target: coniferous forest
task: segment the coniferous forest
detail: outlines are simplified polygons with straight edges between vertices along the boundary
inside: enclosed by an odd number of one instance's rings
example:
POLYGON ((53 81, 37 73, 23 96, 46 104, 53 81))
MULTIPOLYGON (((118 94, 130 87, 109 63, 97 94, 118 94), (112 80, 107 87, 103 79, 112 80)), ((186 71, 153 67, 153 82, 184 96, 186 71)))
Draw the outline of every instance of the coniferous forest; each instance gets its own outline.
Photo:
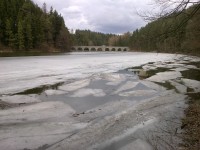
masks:
POLYGON ((51 9, 48 13, 45 2, 42 9, 40 8, 30 0, 0 0, 0 49, 2 50, 6 49, 7 50, 24 51, 37 50, 44 51, 42 50, 49 51, 65 51, 69 49, 72 43, 70 37, 68 30, 65 26, 64 20, 62 16, 58 14, 58 12, 51 7, 51 9))
POLYGON ((75 45, 79 45, 94 46, 109 45, 109 42, 108 42, 111 37, 116 36, 113 34, 106 34, 98 32, 94 32, 89 30, 76 30, 74 34, 72 35, 73 37, 73 44, 75 45))
POLYGON ((76 30, 74 34, 70 34, 62 16, 55 10, 51 7, 50 11, 47 11, 46 4, 44 3, 42 8, 39 7, 30 0, 0 0, 0 51, 30 51, 34 50, 41 51, 69 51, 72 45, 94 45, 98 46, 102 45, 117 46, 129 46, 131 50, 136 51, 158 51, 156 52, 185 53, 200 54, 200 8, 199 4, 191 6, 182 13, 172 14, 164 18, 159 18, 143 27, 132 32, 128 32, 122 35, 108 34, 101 33, 88 30, 76 30), (194 11, 196 9, 196 12, 192 17, 188 18, 188 14, 194 11))
POLYGON ((130 46, 132 50, 143 51, 151 51, 164 52, 177 53, 175 52, 183 53, 200 54, 200 5, 198 4, 194 5, 187 9, 185 9, 183 13, 172 14, 166 18, 161 18, 148 24, 140 29, 133 32, 132 35, 129 40, 129 46, 130 46), (188 18, 188 14, 190 14, 195 11, 196 11, 194 15, 192 17, 188 18))

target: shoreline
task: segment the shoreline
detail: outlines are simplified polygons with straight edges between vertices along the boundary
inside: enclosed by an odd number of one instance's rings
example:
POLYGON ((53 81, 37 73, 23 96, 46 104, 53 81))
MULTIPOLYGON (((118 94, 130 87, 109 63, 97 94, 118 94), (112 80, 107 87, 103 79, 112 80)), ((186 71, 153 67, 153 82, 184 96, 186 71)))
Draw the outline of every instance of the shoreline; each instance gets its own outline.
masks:
POLYGON ((66 53, 70 51, 44 51, 34 50, 32 51, 18 51, 20 52, 14 51, 7 51, 9 52, 5 51, 0 51, 0 57, 14 57, 29 56, 43 56, 47 55, 45 56, 52 55, 56 55, 66 53))

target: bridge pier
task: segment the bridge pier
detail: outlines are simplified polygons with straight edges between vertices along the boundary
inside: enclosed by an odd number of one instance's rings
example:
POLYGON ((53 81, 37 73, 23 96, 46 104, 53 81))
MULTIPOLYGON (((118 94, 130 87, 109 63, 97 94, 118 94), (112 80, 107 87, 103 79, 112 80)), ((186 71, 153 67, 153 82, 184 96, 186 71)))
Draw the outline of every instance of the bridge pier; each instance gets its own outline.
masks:
POLYGON ((104 51, 102 52, 110 51, 125 51, 123 52, 131 50, 128 48, 130 47, 123 47, 109 46, 73 46, 72 48, 71 46, 71 51, 78 52, 83 52, 81 51, 86 52, 104 51))

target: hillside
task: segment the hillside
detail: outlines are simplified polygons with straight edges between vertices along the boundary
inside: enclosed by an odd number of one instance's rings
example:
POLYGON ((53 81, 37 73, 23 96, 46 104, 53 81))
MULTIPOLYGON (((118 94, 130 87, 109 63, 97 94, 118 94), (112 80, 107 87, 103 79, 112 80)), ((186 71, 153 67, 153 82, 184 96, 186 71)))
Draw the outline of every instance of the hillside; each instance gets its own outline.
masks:
POLYGON ((133 50, 142 51, 155 51, 164 52, 177 53, 175 52, 185 53, 200 54, 200 7, 199 5, 195 5, 187 9, 182 13, 174 14, 171 15, 166 18, 162 18, 147 24, 146 26, 141 28, 141 29, 134 31, 131 37, 130 38, 129 45, 133 50), (195 11, 197 11, 196 12, 193 17, 189 18, 188 19, 188 14, 190 14, 195 11))
POLYGON ((0 51, 28 51, 32 50, 47 51, 59 51, 63 50, 64 51, 68 50, 71 44, 70 35, 67 28, 65 26, 64 20, 62 16, 58 14, 58 12, 52 8, 48 13, 45 2, 42 8, 40 8, 30 0, 1 0, 0 3, 0 51))

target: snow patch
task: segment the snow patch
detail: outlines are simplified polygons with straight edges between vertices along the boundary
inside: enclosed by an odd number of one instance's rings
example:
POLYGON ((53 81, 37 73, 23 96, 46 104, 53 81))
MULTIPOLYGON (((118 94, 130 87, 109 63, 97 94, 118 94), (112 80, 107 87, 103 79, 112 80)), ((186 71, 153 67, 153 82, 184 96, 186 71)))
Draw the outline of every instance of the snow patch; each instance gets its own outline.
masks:
POLYGON ((56 90, 46 90, 44 93, 48 96, 55 95, 59 95, 68 93, 66 91, 56 90))
POLYGON ((175 87, 179 93, 183 93, 183 94, 187 92, 187 87, 181 84, 171 80, 169 81, 171 84, 171 85, 175 86, 175 87))
POLYGON ((181 73, 180 72, 172 71, 170 72, 164 72, 158 73, 155 75, 146 79, 147 80, 155 82, 159 82, 164 83, 166 81, 174 79, 181 77, 182 77, 181 73))
POLYGON ((18 95, 8 96, 4 96, 0 97, 1 100, 8 103, 17 104, 26 103, 24 104, 33 103, 41 102, 41 100, 36 96, 38 95, 32 94, 28 95, 18 95))
POLYGON ((200 92, 200 81, 188 79, 183 78, 181 79, 185 86, 186 86, 193 89, 195 92, 200 92))

